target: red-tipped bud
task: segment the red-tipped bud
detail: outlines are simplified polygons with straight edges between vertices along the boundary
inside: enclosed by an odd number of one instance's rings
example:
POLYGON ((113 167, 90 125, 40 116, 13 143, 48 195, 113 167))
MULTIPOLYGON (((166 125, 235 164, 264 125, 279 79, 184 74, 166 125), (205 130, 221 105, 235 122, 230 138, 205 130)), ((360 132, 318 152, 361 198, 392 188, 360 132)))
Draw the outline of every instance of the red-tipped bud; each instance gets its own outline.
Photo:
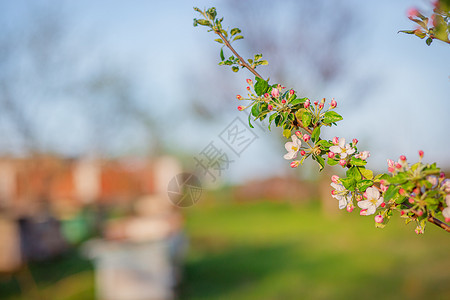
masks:
POLYGON ((343 167, 347 164, 346 160, 342 159, 339 161, 339 164, 343 167))
POLYGON ((402 155, 400 157, 401 162, 402 161, 406 161, 406 156, 402 155))
POLYGON ((406 191, 402 188, 399 189, 399 194, 403 196, 406 192, 404 192, 406 191))
POLYGON ((286 100, 284 99, 280 101, 282 102, 280 103, 285 104, 286 102, 286 100))
POLYGON ((405 215, 407 213, 403 210, 400 212, 401 216, 405 215))
POLYGON ((380 184, 385 185, 386 185, 386 181, 383 179, 381 179, 380 182, 380 184))
POLYGON ((339 179, 339 176, 335 175, 332 175, 331 178, 332 182, 337 184, 339 179))
POLYGON ((403 166, 399 163, 396 163, 395 167, 398 169, 401 169, 402 167, 403 166))
POLYGON ((375 218, 375 222, 378 223, 382 223, 384 219, 383 216, 379 215, 376 215, 375 218))
POLYGON ((418 195, 420 191, 419 188, 415 188, 413 191, 415 195, 418 195))
POLYGON ((323 103, 320 103, 318 107, 320 108, 318 109, 323 109, 324 105, 323 103))
POLYGON ((336 190, 332 190, 331 193, 332 195, 336 195, 336 190))
POLYGON ((293 161, 292 163, 291 161, 291 165, 290 163, 291 168, 297 168, 299 166, 300 162, 301 161, 293 161))
POLYGON ((300 131, 296 131, 295 134, 297 137, 301 139, 302 137, 302 133, 300 131))
POLYGON ((423 211, 418 211, 417 214, 419 216, 423 216, 424 212, 423 214, 423 211))
POLYGON ((311 137, 307 134, 304 134, 303 136, 303 140, 306 142, 308 142, 309 141, 311 137))
POLYGON ((419 152, 419 156, 421 159, 424 155, 424 151, 420 150, 419 150, 418 154, 419 152))
POLYGON ((335 153, 330 151, 329 153, 328 151, 328 157, 332 159, 335 157, 335 153))
POLYGON ((352 204, 348 204, 346 209, 348 209, 346 210, 350 213, 354 210, 354 206, 352 204))
POLYGON ((332 108, 335 108, 337 105, 337 103, 333 97, 330 104, 331 109, 332 108))
POLYGON ((306 153, 304 150, 301 150, 300 153, 303 157, 306 153))
POLYGON ((248 79, 246 80, 249 85, 252 85, 253 83, 251 79, 248 79))
POLYGON ((248 86, 247 85, 247 90, 250 91, 252 89, 248 86))
POLYGON ((240 111, 244 110, 246 108, 243 106, 239 106, 236 108, 240 111))
POLYGON ((291 96, 294 95, 295 92, 292 88, 289 92, 290 97, 291 96))
POLYGON ((265 93, 264 96, 265 98, 269 98, 271 96, 267 93, 265 93))
POLYGON ((307 99, 304 104, 304 108, 307 109, 310 105, 310 101, 311 100, 307 99))
POLYGON ((317 106, 319 102, 318 101, 314 101, 314 105, 316 105, 317 106))
POLYGON ((240 99, 241 101, 242 97, 241 95, 237 95, 236 97, 239 101, 240 99))
POLYGON ((413 204, 415 202, 414 198, 410 198, 408 199, 409 203, 413 204))
POLYGON ((362 216, 366 216, 367 214, 367 209, 363 209, 360 211, 360 215, 362 216))
POLYGON ((445 173, 443 172, 441 172, 439 176, 441 179, 445 178, 445 173))
POLYGON ((353 146, 354 146, 358 143, 358 139, 355 138, 351 141, 353 142, 353 146))
POLYGON ((380 206, 383 208, 387 205, 383 202, 383 204, 382 202, 380 206))
POLYGON ((271 111, 273 110, 273 107, 270 103, 268 106, 268 110, 271 111))
POLYGON ((448 223, 450 223, 450 218, 445 218, 445 222, 448 223))

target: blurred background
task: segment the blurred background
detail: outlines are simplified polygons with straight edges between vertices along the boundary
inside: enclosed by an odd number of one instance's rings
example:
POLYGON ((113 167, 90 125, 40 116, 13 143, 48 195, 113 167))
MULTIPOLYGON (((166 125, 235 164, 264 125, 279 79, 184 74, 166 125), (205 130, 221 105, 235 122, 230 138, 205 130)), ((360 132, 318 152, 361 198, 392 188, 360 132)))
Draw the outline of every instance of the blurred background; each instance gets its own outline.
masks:
POLYGON ((417 161, 417 150, 425 151, 425 162, 437 162, 442 169, 449 170, 450 57, 448 45, 436 40, 429 48, 422 39, 396 32, 415 28, 405 12, 413 6, 429 14, 432 6, 429 0, 373 1, 236 1, 94 1, 4 0, 0 2, 0 220, 0 299, 348 299, 363 296, 368 299, 449 299, 450 261, 448 254, 450 242, 445 232, 431 224, 423 236, 416 236, 413 223, 406 226, 399 217, 383 230, 374 228, 373 219, 341 211, 330 196, 329 177, 340 170, 328 168, 319 174, 314 163, 292 170, 283 158, 285 140, 277 128, 270 131, 264 126, 247 127, 247 113, 238 112, 236 94, 245 94, 245 79, 252 77, 244 69, 237 74, 218 66, 220 45, 214 42, 213 34, 192 26, 193 6, 203 9, 215 6, 227 26, 241 28, 245 39, 234 44, 244 58, 260 52, 270 65, 259 68, 260 74, 314 100, 337 98, 339 113, 345 117, 339 126, 323 130, 323 135, 359 139, 359 149, 371 151, 368 167, 379 172, 386 171, 386 159, 406 155, 410 161, 417 161), (197 173, 200 185, 188 187, 189 197, 173 201, 183 180, 171 185, 177 173, 197 173))

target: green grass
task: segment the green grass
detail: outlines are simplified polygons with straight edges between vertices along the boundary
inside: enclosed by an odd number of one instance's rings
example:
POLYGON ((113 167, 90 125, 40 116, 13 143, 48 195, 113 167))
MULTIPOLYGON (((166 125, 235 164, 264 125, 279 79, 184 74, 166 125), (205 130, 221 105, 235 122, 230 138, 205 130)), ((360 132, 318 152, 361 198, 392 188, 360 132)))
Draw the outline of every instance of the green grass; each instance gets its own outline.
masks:
POLYGON ((314 205, 302 206, 267 202, 252 204, 201 204, 186 210, 187 226, 191 241, 185 273, 185 281, 181 289, 181 299, 352 299, 356 298, 373 299, 450 299, 450 255, 450 236, 444 231, 434 226, 428 226, 425 235, 416 236, 413 225, 406 226, 398 217, 384 229, 374 229, 373 217, 362 217, 356 214, 340 213, 334 218, 328 218, 322 215, 320 208, 314 205))
MULTIPOLYGON (((218 199, 209 198, 185 210, 190 246, 185 267, 184 281, 180 288, 180 299, 259 299, 450 299, 450 235, 432 224, 427 227, 425 235, 416 236, 413 225, 405 226, 398 216, 384 229, 375 229, 372 217, 361 217, 356 212, 349 214, 342 210, 333 217, 323 215, 319 205, 313 201, 303 205, 293 205, 282 203, 265 202, 250 204, 234 204, 218 199)), ((37 284, 41 298, 59 300, 94 299, 94 275, 91 264, 75 251, 63 257, 49 262, 31 264, 30 269, 37 284)), ((32 289, 22 294, 17 277, 0 278, 0 299, 34 299, 32 289)))

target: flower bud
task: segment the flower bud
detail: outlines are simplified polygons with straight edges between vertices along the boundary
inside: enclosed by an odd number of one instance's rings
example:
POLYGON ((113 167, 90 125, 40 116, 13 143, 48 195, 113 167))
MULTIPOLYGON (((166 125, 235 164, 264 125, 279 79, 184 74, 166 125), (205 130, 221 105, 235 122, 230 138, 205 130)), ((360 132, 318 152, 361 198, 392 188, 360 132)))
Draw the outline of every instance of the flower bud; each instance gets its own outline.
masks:
POLYGON ((247 90, 250 91, 251 90, 250 86, 247 86, 247 90))
POLYGON ((409 203, 413 204, 415 200, 413 200, 415 199, 410 197, 409 200, 408 198, 409 203))
POLYGON ((385 204, 384 202, 379 205, 383 208, 386 206, 386 202, 385 204))
POLYGON ((252 85, 253 83, 251 79, 248 79, 246 80, 249 85, 252 85))
POLYGON ((267 93, 265 93, 264 96, 265 98, 269 98, 271 96, 267 93))
POLYGON ((303 140, 306 142, 308 142, 309 141, 311 137, 307 134, 304 134, 303 136, 303 140))
POLYGON ((389 187, 382 184, 380 184, 380 188, 382 192, 386 192, 388 188, 389 187))
POLYGON ((311 100, 307 99, 304 104, 304 108, 307 109, 310 105, 310 101, 311 100))
POLYGON ((386 181, 383 179, 381 179, 380 182, 381 185, 386 185, 386 181))
POLYGON ((419 12, 417 8, 410 8, 409 10, 408 8, 407 14, 408 18, 410 18, 411 19, 416 17, 419 16, 419 12))
POLYGON ((405 215, 407 213, 403 210, 400 212, 401 216, 405 215))
POLYGON ((331 178, 332 182, 336 184, 338 183, 339 178, 340 177, 336 175, 332 175, 331 178))
POLYGON ((335 157, 335 153, 330 151, 329 153, 328 151, 328 157, 332 159, 335 157))
POLYGON ((241 95, 237 95, 236 97, 238 100, 242 100, 242 96, 241 95))
POLYGON ((323 103, 320 103, 318 107, 320 108, 318 109, 323 109, 324 105, 323 103))
POLYGON ((272 97, 277 98, 280 96, 279 91, 277 88, 272 88, 272 89, 271 93, 272 97))
POLYGON ((292 161, 290 165, 292 169, 293 168, 297 168, 299 166, 300 162, 301 161, 292 161))
POLYGON ((399 163, 396 163, 395 167, 398 169, 401 169, 402 167, 403 166, 399 163))
POLYGON ((270 103, 268 106, 268 110, 271 111, 273 110, 273 107, 270 103))
POLYGON ((355 138, 351 141, 353 142, 353 146, 356 146, 358 142, 358 139, 355 138))
POLYGON ((239 106, 236 108, 240 111, 244 110, 246 108, 243 106, 239 106))
POLYGON ((339 164, 343 167, 347 164, 346 160, 342 159, 339 161, 339 164))
POLYGON ((402 161, 406 161, 406 156, 402 155, 400 157, 401 162, 402 161))
POLYGON ((318 101, 314 101, 314 105, 318 106, 316 105, 318 105, 318 101))
POLYGON ((286 102, 286 100, 284 99, 280 102, 283 104, 287 103, 286 102))
POLYGON ((450 223, 450 218, 445 218, 445 222, 448 223, 450 223))
POLYGON ((339 143, 339 137, 335 137, 332 139, 332 143, 335 145, 338 145, 339 143))
POLYGON ((363 209, 360 211, 360 215, 362 216, 366 216, 367 214, 367 209, 363 209))
POLYGON ((419 216, 423 216, 424 212, 423 214, 423 211, 418 211, 417 214, 419 216))
POLYGON ((375 218, 375 222, 378 223, 382 223, 384 219, 383 216, 379 215, 376 215, 375 218))
POLYGON ((346 208, 349 213, 351 213, 354 209, 354 207, 351 203, 347 205, 347 208, 346 208))
POLYGON ((337 103, 333 97, 330 104, 330 108, 335 108, 337 105, 337 103))
POLYGON ((444 172, 440 172, 439 178, 443 179, 444 177, 445 179, 445 173, 444 172))
POLYGON ((415 230, 415 233, 418 234, 423 234, 424 233, 423 229, 419 226, 417 226, 415 230))
POLYGON ((421 159, 424 155, 424 152, 422 150, 419 150, 418 154, 419 152, 419 156, 421 159))
POLYGON ((363 198, 362 196, 358 194, 356 197, 356 199, 358 202, 364 199, 363 198))
POLYGON ((298 138, 302 138, 302 133, 300 131, 296 131, 295 134, 298 138))
POLYGON ((306 153, 304 150, 301 150, 300 153, 303 157, 306 153))
POLYGON ((336 190, 332 190, 331 193, 332 195, 336 195, 336 190))
POLYGON ((295 92, 292 88, 289 92, 290 97, 291 96, 294 95, 295 92))
POLYGON ((406 192, 405 191, 405 190, 402 188, 399 189, 399 194, 403 196, 403 194, 404 196, 406 192))

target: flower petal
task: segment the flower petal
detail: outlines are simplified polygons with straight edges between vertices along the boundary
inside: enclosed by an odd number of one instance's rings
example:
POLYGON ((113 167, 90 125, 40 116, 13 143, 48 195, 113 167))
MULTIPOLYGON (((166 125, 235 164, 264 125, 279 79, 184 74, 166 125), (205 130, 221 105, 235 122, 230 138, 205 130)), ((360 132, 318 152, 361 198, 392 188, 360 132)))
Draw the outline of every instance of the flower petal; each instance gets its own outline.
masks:
POLYGON ((329 149, 330 151, 336 154, 339 154, 341 152, 341 148, 338 146, 331 146, 329 149))
POLYGON ((363 209, 367 209, 372 206, 374 205, 368 200, 363 200, 361 201, 360 201, 357 203, 360 208, 363 209))

